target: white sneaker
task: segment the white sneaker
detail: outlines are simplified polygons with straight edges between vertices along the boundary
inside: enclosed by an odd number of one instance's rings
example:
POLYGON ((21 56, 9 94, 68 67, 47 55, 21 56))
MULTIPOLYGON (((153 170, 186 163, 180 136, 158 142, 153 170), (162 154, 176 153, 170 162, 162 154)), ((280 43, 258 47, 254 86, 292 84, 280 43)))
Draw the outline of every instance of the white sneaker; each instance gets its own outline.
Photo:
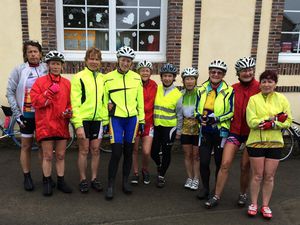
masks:
POLYGON ((193 180, 191 178, 187 178, 186 183, 185 181, 184 187, 190 189, 192 185, 193 180))
POLYGON ((193 179, 192 184, 190 188, 192 190, 197 190, 199 186, 199 179, 193 179))

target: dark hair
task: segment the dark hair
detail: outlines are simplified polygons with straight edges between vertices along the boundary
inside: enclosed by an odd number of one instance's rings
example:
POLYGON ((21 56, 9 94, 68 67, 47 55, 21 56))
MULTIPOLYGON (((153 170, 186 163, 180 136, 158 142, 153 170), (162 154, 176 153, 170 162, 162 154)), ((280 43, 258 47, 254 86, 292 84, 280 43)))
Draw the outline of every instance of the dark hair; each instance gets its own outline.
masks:
POLYGON ((41 44, 37 41, 33 40, 26 40, 28 41, 24 41, 23 44, 23 58, 24 62, 27 62, 28 61, 26 53, 27 53, 27 49, 29 45, 32 46, 33 46, 37 47, 40 53, 42 53, 42 48, 41 44))
POLYGON ((259 79, 260 83, 263 79, 270 79, 276 82, 275 83, 279 82, 278 81, 278 76, 276 72, 271 70, 267 70, 265 71, 260 75, 259 79))
POLYGON ((98 55, 99 59, 102 60, 102 55, 100 49, 99 49, 95 47, 90 47, 86 52, 85 58, 84 58, 86 62, 87 60, 90 56, 92 54, 98 55))

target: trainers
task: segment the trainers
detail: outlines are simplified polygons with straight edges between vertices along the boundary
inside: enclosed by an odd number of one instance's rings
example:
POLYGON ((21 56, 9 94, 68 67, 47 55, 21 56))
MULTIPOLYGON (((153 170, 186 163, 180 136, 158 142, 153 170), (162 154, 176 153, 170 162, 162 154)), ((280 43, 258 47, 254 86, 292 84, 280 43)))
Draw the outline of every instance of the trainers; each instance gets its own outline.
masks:
POLYGON ((187 178, 185 183, 184 186, 185 188, 190 189, 192 185, 193 181, 191 178, 187 178))
POLYGON ((136 173, 132 176, 131 180, 131 184, 133 184, 137 185, 139 181, 139 177, 138 173, 136 173))
POLYGON ((32 191, 34 190, 34 186, 33 181, 31 177, 31 174, 29 173, 24 173, 24 189, 27 191, 32 191))
MULTIPOLYGON (((63 192, 64 193, 72 193, 72 189, 65 181, 63 176, 58 176, 57 179, 57 189, 63 192)), ((51 182, 50 180, 50 184, 53 188, 53 186, 51 182)))
POLYGON ((199 179, 193 179, 192 184, 190 188, 192 190, 197 190, 199 186, 199 179))
POLYGON ((271 219, 272 217, 272 213, 271 209, 267 206, 263 206, 261 209, 262 216, 267 219, 271 219))
POLYGON ((157 187, 159 188, 163 188, 165 185, 165 178, 161 176, 158 176, 157 179, 157 187))
POLYGON ((257 213, 257 206, 253 204, 252 204, 248 206, 248 211, 247 211, 249 216, 255 216, 257 213))
POLYGON ((214 196, 207 201, 205 203, 205 207, 209 209, 214 207, 218 205, 220 199, 215 195, 216 196, 214 196))
POLYGON ((147 185, 148 184, 150 184, 150 175, 148 171, 146 170, 142 170, 143 179, 143 183, 147 185))
POLYGON ((86 193, 90 190, 89 189, 88 183, 86 179, 85 179, 81 181, 79 185, 79 189, 81 193, 86 193))
POLYGON ((243 207, 247 204, 248 198, 247 194, 246 193, 244 194, 240 194, 238 198, 237 204, 239 205, 237 206, 243 207))
POLYGON ((100 181, 95 178, 95 179, 91 181, 91 187, 98 192, 104 191, 103 190, 103 188, 100 182, 100 181))

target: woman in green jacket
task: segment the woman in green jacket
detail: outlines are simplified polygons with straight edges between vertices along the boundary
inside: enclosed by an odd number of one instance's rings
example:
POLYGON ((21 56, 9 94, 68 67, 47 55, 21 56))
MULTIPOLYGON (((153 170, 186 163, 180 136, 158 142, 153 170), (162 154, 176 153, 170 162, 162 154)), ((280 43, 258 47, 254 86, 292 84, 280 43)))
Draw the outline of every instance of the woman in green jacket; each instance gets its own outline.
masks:
POLYGON ((291 124, 292 119, 291 116, 290 104, 284 95, 274 91, 278 80, 278 77, 276 73, 272 71, 264 71, 259 78, 261 92, 251 97, 248 103, 246 114, 248 126, 250 127, 250 133, 246 144, 250 159, 250 162, 252 173, 250 184, 251 204, 248 208, 248 215, 255 216, 258 210, 257 201, 261 185, 262 183, 262 203, 261 212, 264 217, 269 219, 272 218, 272 212, 268 206, 272 193, 274 182, 274 177, 278 166, 282 148, 284 144, 281 129, 288 128, 291 124))

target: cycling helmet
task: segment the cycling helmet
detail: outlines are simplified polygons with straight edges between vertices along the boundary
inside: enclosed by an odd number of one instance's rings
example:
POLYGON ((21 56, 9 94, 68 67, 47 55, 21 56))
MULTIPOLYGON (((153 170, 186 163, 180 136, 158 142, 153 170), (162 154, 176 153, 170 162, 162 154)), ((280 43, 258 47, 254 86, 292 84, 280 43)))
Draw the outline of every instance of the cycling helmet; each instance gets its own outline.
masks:
POLYGON ((45 59, 45 61, 46 63, 50 61, 60 61, 64 63, 65 61, 64 55, 61 53, 55 50, 54 51, 50 51, 50 52, 46 54, 45 59))
POLYGON ((185 68, 182 72, 181 75, 183 80, 185 77, 195 77, 197 79, 199 74, 198 73, 197 69, 196 69, 192 67, 187 67, 189 68, 185 68))
POLYGON ((226 73, 227 71, 227 66, 225 62, 221 60, 217 59, 219 60, 214 60, 214 61, 210 63, 209 68, 209 69, 214 68, 220 69, 226 73))
POLYGON ((241 58, 236 62, 235 67, 236 71, 239 72, 243 69, 250 68, 251 68, 255 67, 256 63, 254 58, 252 57, 244 57, 242 58, 241 58))
POLYGON ((174 75, 175 77, 177 73, 177 69, 173 64, 169 63, 167 63, 163 65, 160 69, 160 75, 162 75, 164 73, 170 73, 174 75))
POLYGON ((139 62, 136 69, 139 70, 141 68, 150 68, 148 69, 153 70, 152 63, 146 60, 143 60, 139 62))
POLYGON ((117 52, 117 58, 122 57, 127 57, 132 59, 132 61, 135 57, 135 53, 134 50, 130 47, 126 46, 122 46, 124 47, 119 48, 117 52))

